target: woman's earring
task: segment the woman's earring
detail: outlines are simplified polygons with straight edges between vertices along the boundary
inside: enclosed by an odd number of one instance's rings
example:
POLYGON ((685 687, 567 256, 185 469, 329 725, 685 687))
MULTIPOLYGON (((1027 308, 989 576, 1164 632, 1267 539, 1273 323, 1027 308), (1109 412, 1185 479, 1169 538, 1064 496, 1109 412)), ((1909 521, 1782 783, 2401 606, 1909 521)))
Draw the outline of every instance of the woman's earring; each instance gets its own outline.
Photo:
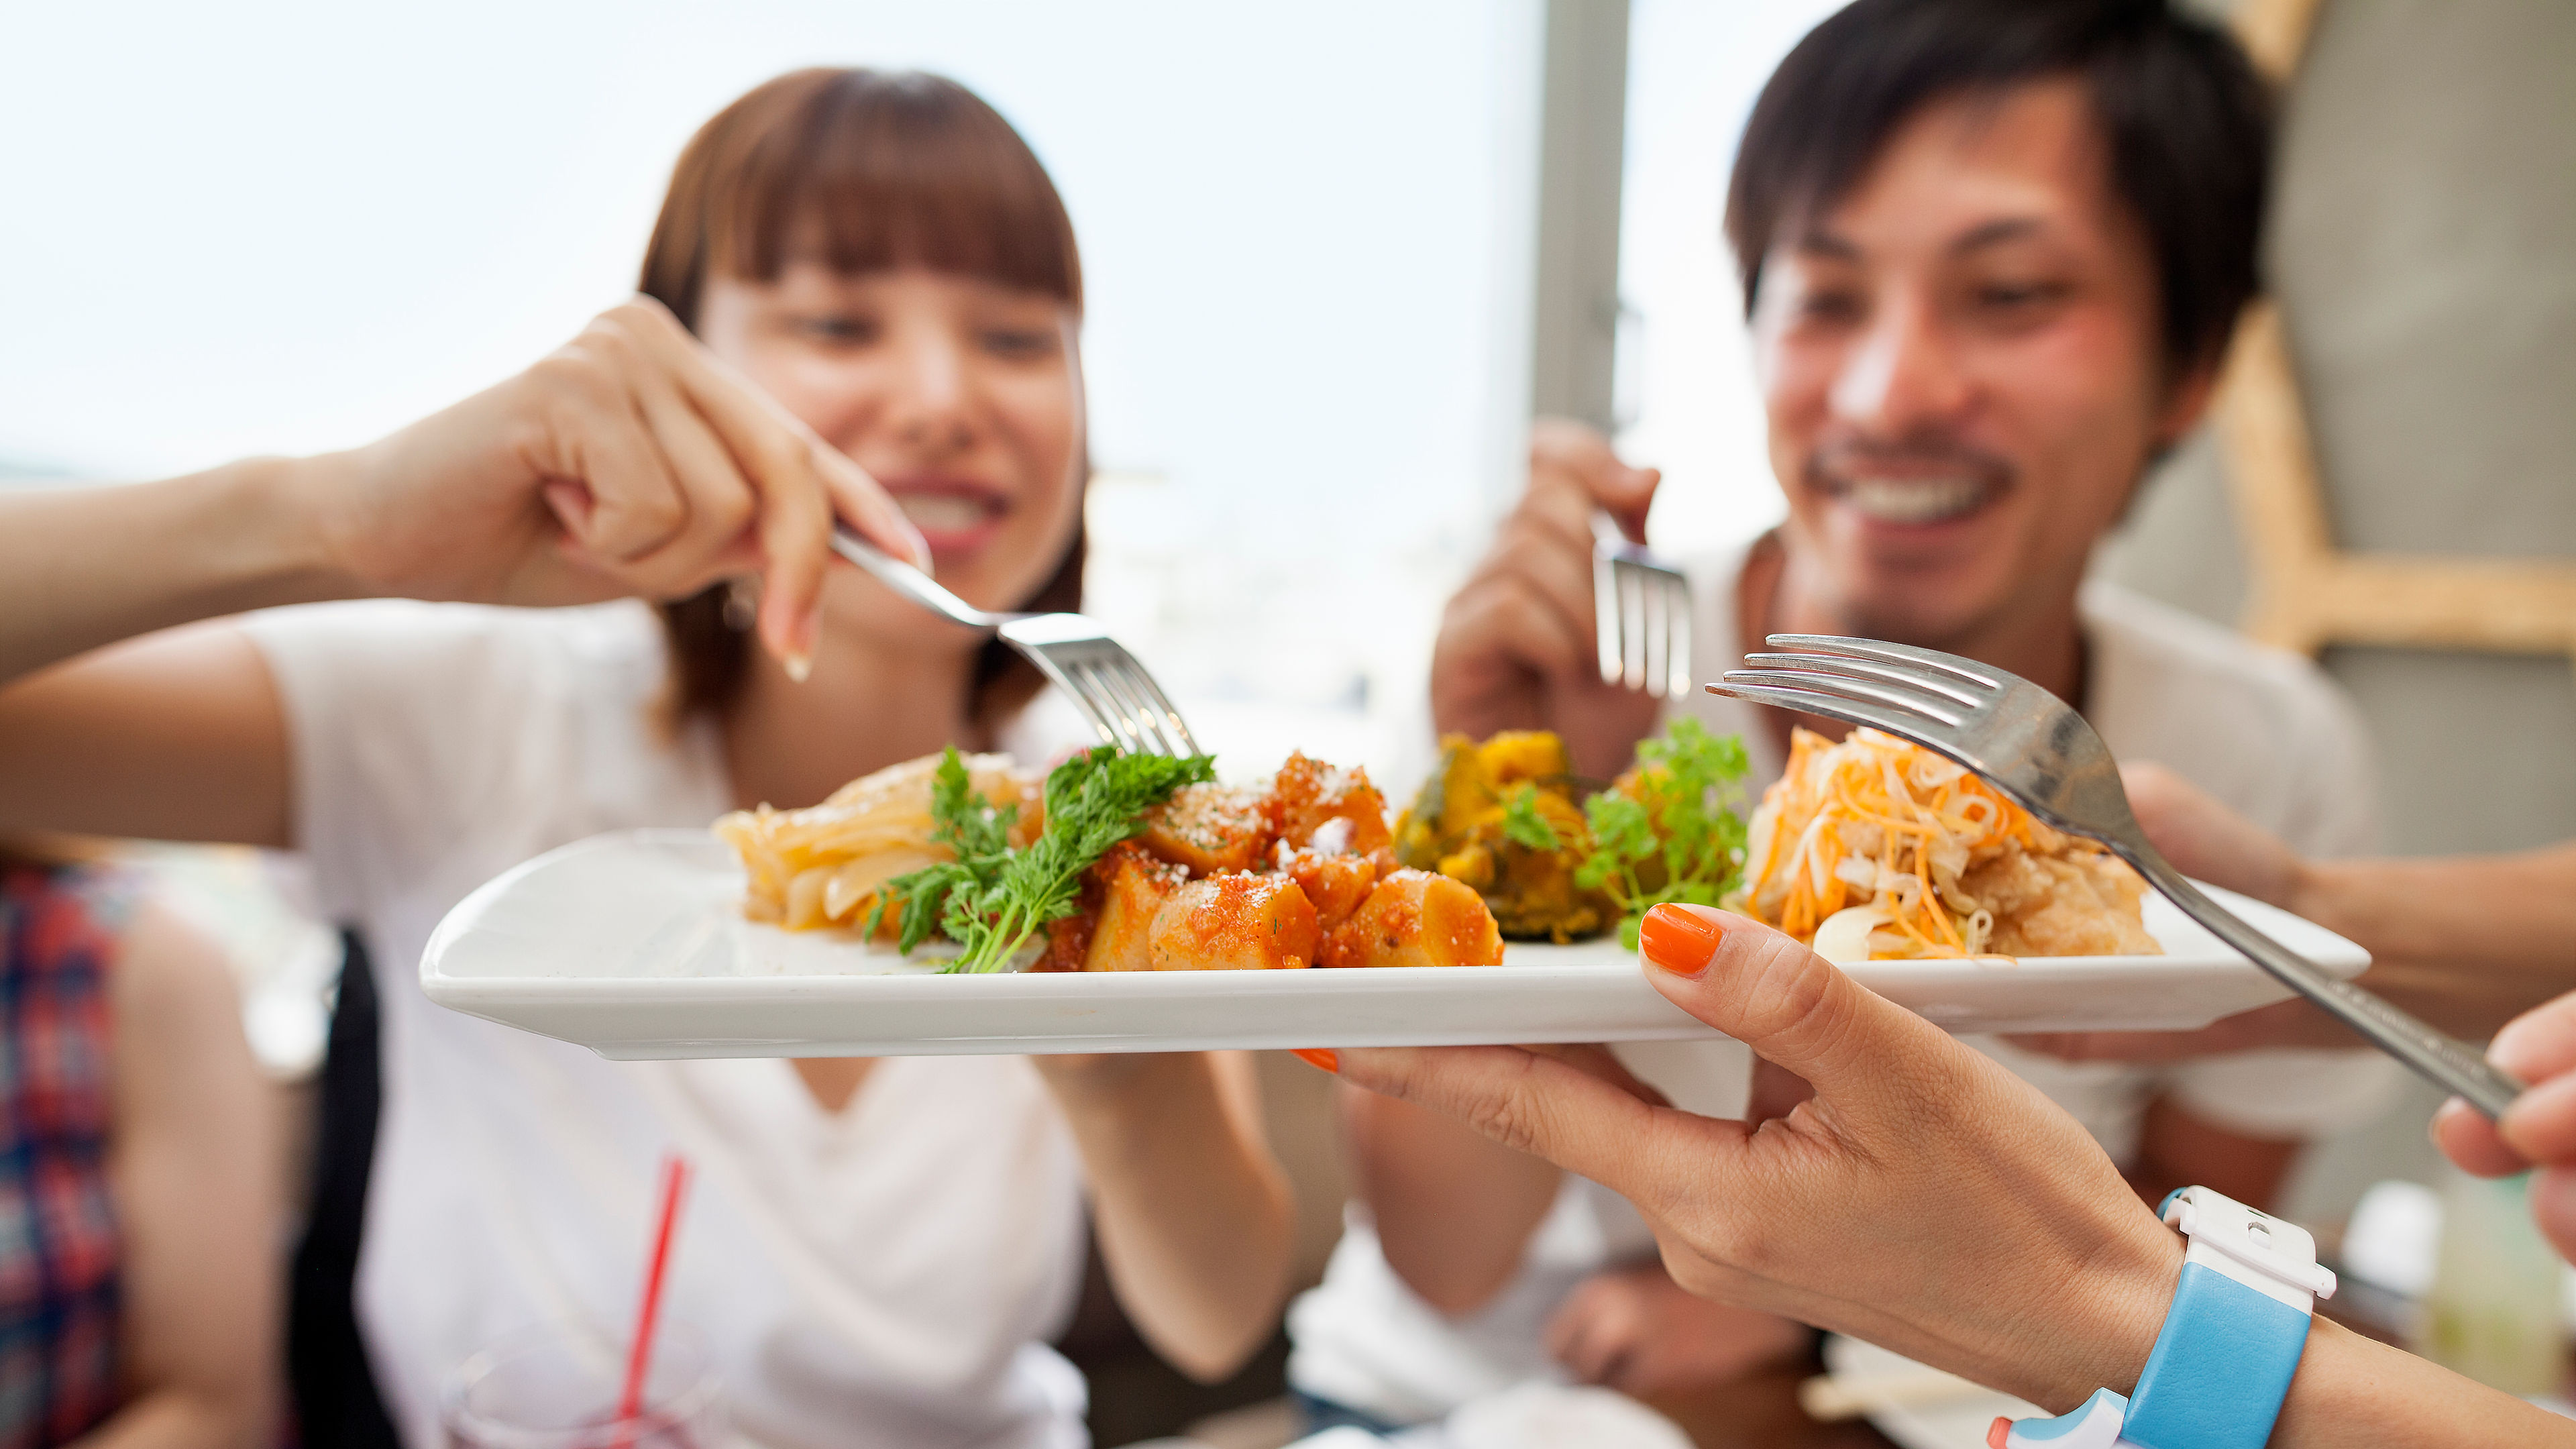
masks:
POLYGON ((749 632, 757 621, 760 597, 759 585, 755 576, 745 575, 728 580, 723 606, 723 623, 735 632, 749 632))

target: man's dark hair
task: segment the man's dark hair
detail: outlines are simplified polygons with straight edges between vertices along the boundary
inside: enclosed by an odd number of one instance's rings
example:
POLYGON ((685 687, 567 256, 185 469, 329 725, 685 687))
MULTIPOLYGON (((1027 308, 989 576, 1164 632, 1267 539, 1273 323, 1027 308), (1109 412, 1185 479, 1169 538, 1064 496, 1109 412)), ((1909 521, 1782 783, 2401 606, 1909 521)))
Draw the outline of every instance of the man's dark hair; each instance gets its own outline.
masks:
POLYGON ((2113 190, 2141 222, 2156 262, 2167 367, 2176 376, 2222 352, 2238 312, 2258 287, 2256 246, 2271 160, 2271 102, 2267 88, 2231 36, 2158 0, 1858 0, 1816 27, 1793 49, 1763 89, 1744 131, 1728 194, 1724 228, 1737 256, 1748 317, 1755 306, 1765 253, 1786 227, 1801 227, 1835 204, 1863 174, 1895 130, 1928 103, 2061 76, 2082 80, 2107 147, 2113 190))

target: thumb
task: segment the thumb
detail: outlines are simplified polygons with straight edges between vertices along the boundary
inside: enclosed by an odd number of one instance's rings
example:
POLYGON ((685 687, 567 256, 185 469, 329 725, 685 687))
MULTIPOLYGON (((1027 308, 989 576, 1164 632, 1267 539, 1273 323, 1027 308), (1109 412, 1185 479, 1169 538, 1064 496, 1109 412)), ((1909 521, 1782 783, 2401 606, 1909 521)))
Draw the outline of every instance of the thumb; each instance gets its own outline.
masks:
POLYGON ((1896 1080, 1903 1066, 1948 1047, 1948 1038, 1930 1023, 1868 990, 1790 937, 1750 918, 1701 906, 1664 904, 1648 912, 1640 930, 1640 950, 1655 988, 1693 1016, 1744 1043, 1760 1057, 1805 1079, 1824 1097, 1858 1102, 1909 1094, 1896 1080))
POLYGON ((1645 543, 1647 519, 1661 478, 1660 470, 1649 467, 1634 467, 1614 459, 1594 479, 1595 499, 1631 543, 1645 543))

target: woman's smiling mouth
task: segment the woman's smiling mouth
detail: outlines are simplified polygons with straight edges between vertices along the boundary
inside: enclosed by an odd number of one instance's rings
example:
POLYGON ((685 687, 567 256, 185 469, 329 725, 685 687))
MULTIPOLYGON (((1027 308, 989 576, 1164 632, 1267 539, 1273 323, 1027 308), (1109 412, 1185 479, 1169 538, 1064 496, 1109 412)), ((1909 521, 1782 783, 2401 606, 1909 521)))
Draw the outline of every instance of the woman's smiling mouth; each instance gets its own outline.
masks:
POLYGON ((935 555, 969 552, 982 547, 996 535, 1010 510, 1010 499, 1000 491, 972 480, 917 477, 882 480, 887 492, 923 536, 935 555))

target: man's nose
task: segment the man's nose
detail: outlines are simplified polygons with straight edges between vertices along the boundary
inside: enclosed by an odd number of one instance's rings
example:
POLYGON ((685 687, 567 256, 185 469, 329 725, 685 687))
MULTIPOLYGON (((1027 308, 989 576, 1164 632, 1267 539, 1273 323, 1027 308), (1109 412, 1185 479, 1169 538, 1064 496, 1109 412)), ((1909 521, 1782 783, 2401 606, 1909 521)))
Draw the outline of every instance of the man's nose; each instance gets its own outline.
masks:
POLYGON ((1930 308, 1907 299, 1879 306, 1860 344, 1847 355, 1830 391, 1832 407, 1837 419, 1881 437, 1902 437, 1923 428, 1953 421, 1967 399, 1966 377, 1947 334, 1930 308))

